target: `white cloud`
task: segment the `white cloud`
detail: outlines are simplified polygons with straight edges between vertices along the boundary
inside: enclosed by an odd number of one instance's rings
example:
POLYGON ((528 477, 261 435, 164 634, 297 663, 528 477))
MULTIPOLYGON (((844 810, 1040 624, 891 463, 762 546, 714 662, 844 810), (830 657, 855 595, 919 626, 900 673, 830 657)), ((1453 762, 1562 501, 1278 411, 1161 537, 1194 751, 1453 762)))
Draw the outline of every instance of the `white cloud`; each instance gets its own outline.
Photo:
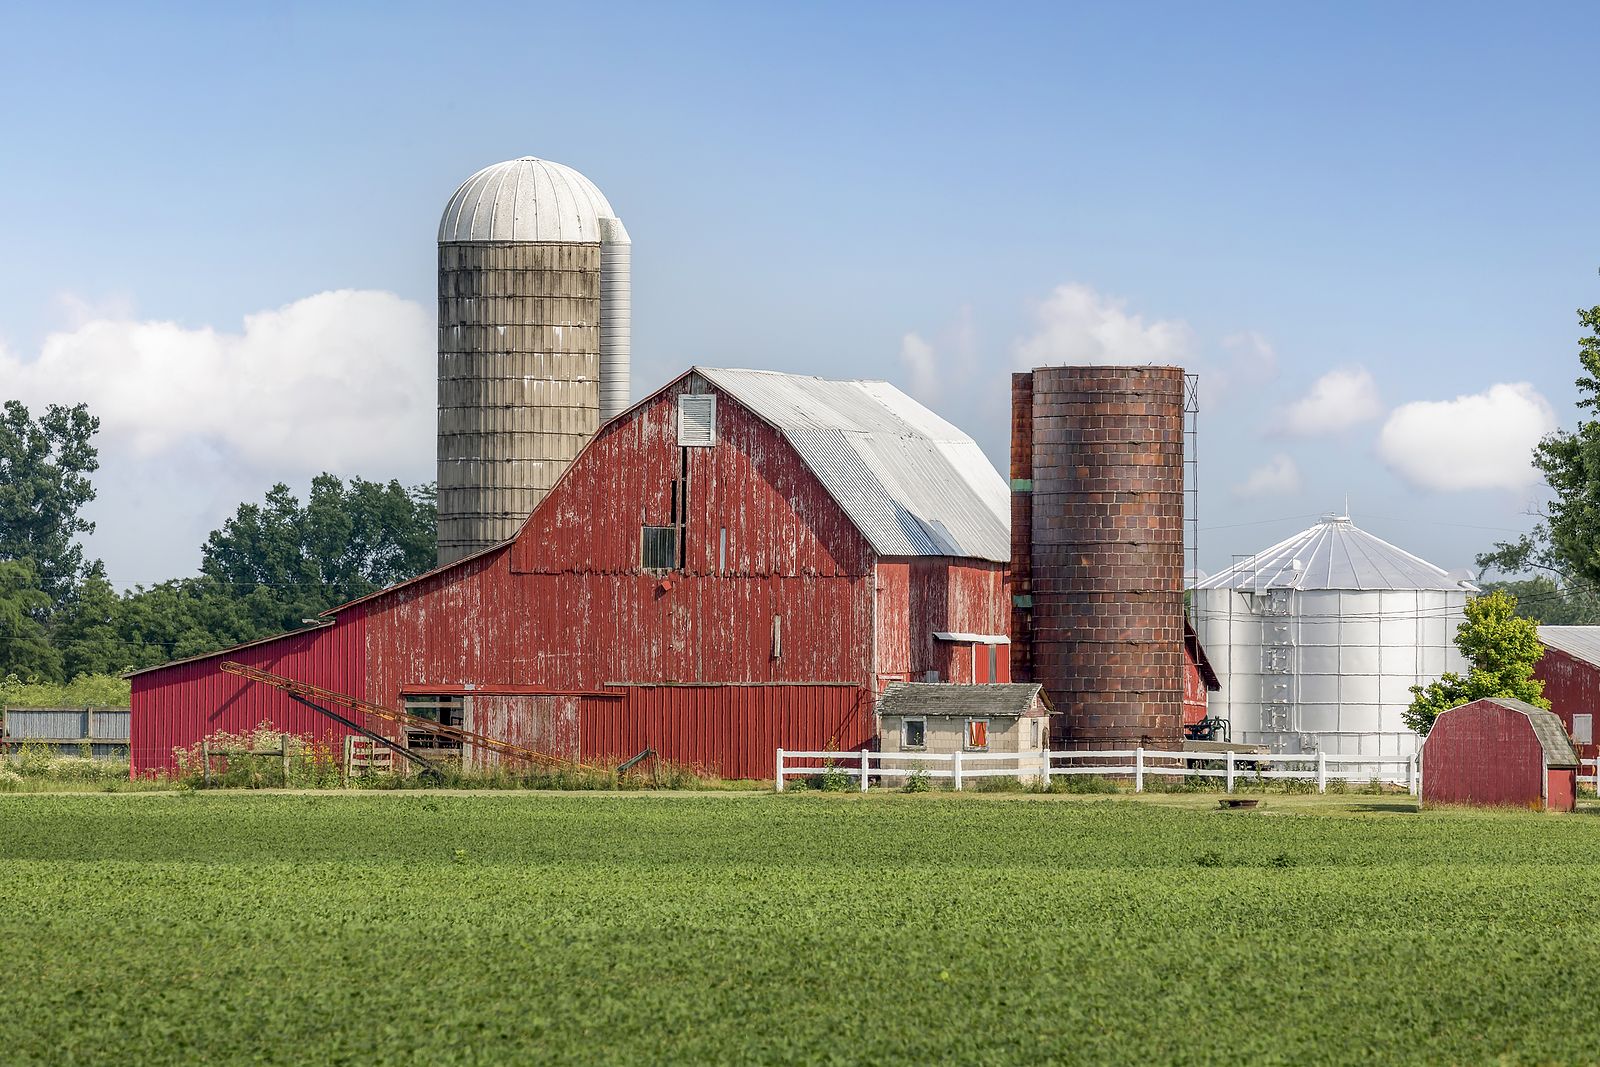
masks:
POLYGON ((1101 294, 1087 285, 1072 283, 1058 286, 1036 309, 1037 330, 1016 342, 1014 349, 1015 365, 1020 369, 1057 364, 1184 364, 1191 361, 1194 331, 1183 320, 1147 320, 1126 310, 1126 300, 1101 294))
POLYGON ((1245 481, 1232 489, 1235 497, 1252 497, 1273 494, 1284 494, 1298 491, 1301 484, 1300 473, 1292 457, 1279 452, 1266 463, 1252 470, 1245 481))
POLYGON ((431 315, 423 307, 383 291, 342 290, 326 292, 245 317, 240 333, 187 327, 171 322, 108 317, 91 304, 66 298, 61 302, 82 321, 46 337, 36 358, 28 362, 0 350, 0 375, 6 394, 34 404, 86 402, 102 422, 101 456, 127 449, 138 459, 181 456, 196 449, 208 449, 276 478, 323 470, 375 476, 389 472, 427 472, 434 451, 435 341, 431 315))
POLYGON ((1274 379, 1278 372, 1278 361, 1274 346, 1261 334, 1255 331, 1243 331, 1223 337, 1222 348, 1229 353, 1230 358, 1223 372, 1231 385, 1236 379, 1248 385, 1255 385, 1274 379))
POLYGON ((937 358, 932 345, 915 332, 909 332, 902 337, 899 359, 909 377, 911 393, 921 401, 930 402, 935 399, 939 391, 939 370, 937 358))
POLYGON ((1378 453, 1387 465, 1413 487, 1432 490, 1523 489, 1537 482, 1538 476, 1531 464, 1531 451, 1540 438, 1557 427, 1556 415, 1548 401, 1528 382, 1494 384, 1484 393, 1460 396, 1450 401, 1419 401, 1400 406, 1392 412, 1379 434, 1378 453))
POLYGON ((1382 413, 1383 407, 1374 379, 1363 366, 1335 369, 1317 380, 1306 395, 1293 403, 1275 425, 1277 430, 1292 436, 1315 436, 1339 432, 1360 423, 1377 418, 1382 413))

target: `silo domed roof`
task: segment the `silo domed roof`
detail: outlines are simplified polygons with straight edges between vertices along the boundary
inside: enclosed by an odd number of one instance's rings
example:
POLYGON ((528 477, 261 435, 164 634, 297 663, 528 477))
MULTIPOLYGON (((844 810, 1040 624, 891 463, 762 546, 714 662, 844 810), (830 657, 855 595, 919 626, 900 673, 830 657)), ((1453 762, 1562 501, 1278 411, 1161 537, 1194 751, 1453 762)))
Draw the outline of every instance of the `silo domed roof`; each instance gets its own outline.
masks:
POLYGON ((438 242, 514 241, 595 243, 601 241, 600 219, 616 217, 607 200, 587 177, 568 166, 532 157, 523 157, 486 167, 469 177, 450 198, 441 220, 438 242))
POLYGON ((1329 515, 1313 527, 1268 548, 1196 583, 1196 589, 1238 589, 1260 591, 1275 589, 1324 590, 1412 590, 1475 591, 1475 587, 1427 561, 1358 528, 1344 515, 1329 515))

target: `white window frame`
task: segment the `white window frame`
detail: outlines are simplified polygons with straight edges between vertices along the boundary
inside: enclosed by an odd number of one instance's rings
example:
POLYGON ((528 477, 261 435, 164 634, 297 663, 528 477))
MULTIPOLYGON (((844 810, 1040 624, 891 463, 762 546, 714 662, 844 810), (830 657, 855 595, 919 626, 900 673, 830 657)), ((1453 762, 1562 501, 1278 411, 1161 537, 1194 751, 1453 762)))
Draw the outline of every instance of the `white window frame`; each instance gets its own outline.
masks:
POLYGON ((912 751, 921 751, 927 749, 927 720, 925 716, 903 717, 901 725, 901 745, 903 750, 912 751), (921 725, 923 740, 921 744, 910 744, 908 729, 913 722, 921 725))
POLYGON ((678 443, 680 447, 714 447, 717 441, 717 414, 716 393, 697 394, 686 393, 679 395, 677 408, 678 422, 678 443), (702 428, 691 428, 691 421, 705 420, 702 428), (702 411, 690 415, 690 408, 701 407, 702 411))
POLYGON ((1573 740, 1578 744, 1593 744, 1594 730, 1593 722, 1594 718, 1593 713, 1574 713, 1573 718, 1573 740))
POLYGON ((990 722, 989 718, 965 718, 963 730, 963 747, 965 751, 988 751, 990 747, 988 743, 988 727, 990 722), (971 726, 976 723, 983 723, 985 744, 980 746, 971 745, 971 726))

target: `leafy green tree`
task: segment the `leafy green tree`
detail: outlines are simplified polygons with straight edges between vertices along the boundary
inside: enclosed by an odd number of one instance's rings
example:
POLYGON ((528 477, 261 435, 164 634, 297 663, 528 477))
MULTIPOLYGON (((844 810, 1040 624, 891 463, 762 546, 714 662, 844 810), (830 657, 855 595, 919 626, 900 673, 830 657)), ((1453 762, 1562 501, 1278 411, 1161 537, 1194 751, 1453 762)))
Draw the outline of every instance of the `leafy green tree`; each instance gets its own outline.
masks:
POLYGON ((0 560, 0 676, 15 675, 24 680, 57 681, 62 675, 62 657, 50 642, 48 632, 39 618, 49 610, 49 597, 42 590, 31 559, 0 560))
MULTIPOLYGON (((1581 419, 1575 431, 1558 430, 1544 438, 1535 448, 1532 460, 1553 493, 1544 513, 1532 533, 1513 541, 1496 543, 1491 550, 1477 557, 1478 566, 1511 575, 1536 572, 1551 579, 1587 622, 1600 621, 1600 611, 1593 610, 1600 584, 1600 421, 1593 417, 1581 419)), ((1580 375, 1576 380, 1579 410, 1600 417, 1600 306, 1577 311, 1580 326, 1588 332, 1579 338, 1580 375)))
POLYGON ((65 678, 72 678, 84 674, 115 674, 129 668, 135 662, 119 628, 123 601, 107 578, 103 562, 96 560, 86 570, 83 577, 53 620, 52 641, 63 657, 65 678))
POLYGON ((70 407, 51 405, 36 419, 20 401, 6 401, 0 411, 0 561, 30 560, 34 580, 47 599, 42 603, 30 601, 29 614, 42 623, 69 598, 83 568, 83 552, 77 536, 93 531, 93 524, 81 518, 81 508, 95 497, 89 475, 98 469, 98 455, 92 441, 100 423, 83 404, 70 407))
POLYGON ((1600 625, 1600 597, 1593 588, 1581 583, 1559 584, 1555 578, 1543 573, 1524 579, 1480 580, 1479 585, 1484 592, 1504 591, 1516 598, 1518 614, 1541 625, 1600 625))
POLYGON ((289 629, 331 607, 419 574, 433 566, 436 555, 434 491, 432 485, 405 488, 397 481, 378 483, 356 478, 347 483, 327 472, 316 477, 304 507, 284 484, 277 484, 267 493, 263 504, 246 503, 209 538, 203 550, 202 572, 213 588, 234 597, 247 617, 252 637, 289 629))
POLYGON ((1410 729, 1425 736, 1439 713, 1475 700, 1491 697, 1512 697, 1545 709, 1551 706, 1543 694, 1543 682, 1533 677, 1534 668, 1543 651, 1537 637, 1537 626, 1533 621, 1518 615, 1516 598, 1501 590, 1470 599, 1465 608, 1466 617, 1459 627, 1453 641, 1470 665, 1465 677, 1450 671, 1428 686, 1411 686, 1413 701, 1402 717, 1410 729))

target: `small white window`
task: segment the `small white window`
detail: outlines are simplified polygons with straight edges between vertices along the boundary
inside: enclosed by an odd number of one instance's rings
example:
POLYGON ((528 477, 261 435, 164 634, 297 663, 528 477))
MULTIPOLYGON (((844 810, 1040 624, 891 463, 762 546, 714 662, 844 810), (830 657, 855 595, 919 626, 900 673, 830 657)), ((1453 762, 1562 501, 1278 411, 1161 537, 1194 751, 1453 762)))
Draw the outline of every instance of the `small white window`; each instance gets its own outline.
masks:
POLYGON ((967 719, 965 731, 965 746, 968 750, 979 751, 988 749, 987 736, 987 719, 967 719))
POLYGON ((902 748, 907 749, 924 749, 926 745, 926 720, 922 718, 906 718, 902 724, 902 748))
POLYGON ((1041 724, 1039 719, 1035 718, 1031 720, 1031 747, 1036 749, 1041 747, 1041 724))
POLYGON ((1579 744, 1593 744, 1593 714, 1573 714, 1573 740, 1579 744))
POLYGON ((716 398, 714 394, 681 394, 678 398, 678 442, 681 447, 710 447, 716 444, 716 398))
POLYGON ((772 621, 772 658, 776 660, 781 658, 782 650, 782 616, 774 614, 772 621))
POLYGON ((923 682, 936 683, 940 682, 940 676, 937 670, 924 671, 923 682))

